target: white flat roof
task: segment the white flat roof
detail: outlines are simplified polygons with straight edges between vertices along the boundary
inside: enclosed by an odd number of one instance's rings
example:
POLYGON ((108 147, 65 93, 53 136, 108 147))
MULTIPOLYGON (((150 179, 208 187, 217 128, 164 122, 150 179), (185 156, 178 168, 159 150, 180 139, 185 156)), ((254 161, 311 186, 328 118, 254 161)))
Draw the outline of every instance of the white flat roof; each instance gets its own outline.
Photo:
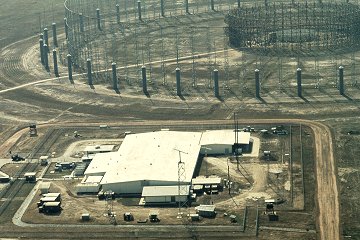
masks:
POLYGON ((92 183, 98 183, 96 184, 100 183, 103 177, 104 176, 88 176, 84 182, 85 183, 87 184, 92 183))
POLYGON ((36 172, 26 172, 24 175, 24 177, 29 177, 37 175, 36 174, 36 172))
POLYGON ((89 146, 86 146, 84 150, 84 152, 101 152, 103 151, 108 152, 112 151, 115 146, 116 145, 93 145, 89 146))
MULTIPOLYGON (((179 191, 178 186, 144 186, 143 189, 142 193, 142 197, 146 197, 163 196, 175 196, 179 195, 179 191)), ((189 189, 191 188, 187 185, 188 186, 182 186, 185 190, 183 191, 181 195, 185 196, 189 194, 189 189)))
POLYGON ((200 205, 194 208, 198 211, 208 211, 212 212, 215 211, 215 205, 200 205))
POLYGON ((39 200, 42 202, 53 202, 57 200, 58 196, 45 196, 47 197, 43 197, 39 200))
POLYGON ((61 193, 45 193, 44 195, 43 193, 43 198, 50 197, 56 197, 56 198, 61 196, 61 193))
POLYGON ((51 184, 51 182, 41 182, 39 188, 43 189, 47 189, 50 188, 51 184))
MULTIPOLYGON (((184 182, 190 183, 194 172, 201 146, 205 144, 234 144, 235 137, 233 130, 216 130, 218 131, 194 132, 162 131, 134 134, 127 135, 121 145, 117 152, 101 153, 96 154, 85 172, 85 175, 93 175, 104 176, 100 184, 128 182, 144 180, 167 182, 178 182, 178 163, 181 156, 181 160, 185 165, 185 175, 184 182)), ((249 144, 250 133, 246 132, 239 132, 239 143, 249 144)))
POLYGON ((206 185, 213 184, 220 184, 221 182, 221 178, 219 177, 196 177, 198 178, 193 178, 192 180, 192 184, 195 185, 203 185, 208 184, 206 185))
POLYGON ((87 175, 104 175, 107 171, 113 167, 116 167, 119 160, 119 156, 118 152, 109 152, 107 153, 99 153, 95 155, 94 156, 91 162, 86 170, 84 174, 87 175))
MULTIPOLYGON (((127 135, 117 153, 118 159, 115 166, 112 164, 104 176, 101 184, 121 182, 128 182, 142 180, 167 181, 174 182, 178 182, 178 172, 179 152, 180 150, 181 161, 185 163, 185 169, 186 175, 184 181, 190 183, 197 160, 200 149, 199 141, 201 134, 200 132, 187 132, 165 131, 152 132, 127 135)), ((95 158, 91 161, 94 162, 95 158)))
MULTIPOLYGON (((235 143, 235 134, 234 130, 210 130, 212 131, 207 131, 203 132, 201 139, 200 145, 204 146, 207 145, 221 144, 232 145, 235 143)), ((241 144, 249 144, 250 140, 250 132, 238 132, 238 143, 241 144)))

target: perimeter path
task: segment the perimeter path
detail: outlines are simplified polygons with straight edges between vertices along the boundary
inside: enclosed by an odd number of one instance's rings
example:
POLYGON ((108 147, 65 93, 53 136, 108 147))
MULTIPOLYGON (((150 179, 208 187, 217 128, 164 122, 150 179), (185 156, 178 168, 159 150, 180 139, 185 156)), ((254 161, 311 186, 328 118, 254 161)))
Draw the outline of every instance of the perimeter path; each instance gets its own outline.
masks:
MULTIPOLYGON (((331 132, 327 126, 321 123, 302 119, 263 119, 259 120, 253 119, 241 119, 239 123, 248 125, 255 124, 303 124, 308 126, 313 129, 315 140, 316 150, 315 169, 317 185, 316 190, 318 212, 317 210, 317 229, 319 233, 319 239, 326 240, 336 240, 340 239, 340 221, 339 198, 336 174, 335 160, 333 156, 333 146, 331 132)), ((171 128, 171 126, 202 126, 228 124, 232 124, 232 121, 228 120, 212 120, 208 121, 157 121, 135 122, 126 122, 106 123, 112 126, 165 126, 171 128)), ((13 223, 19 226, 28 227, 36 227, 45 226, 43 225, 22 223, 21 218, 31 199, 32 193, 19 209, 13 219, 13 223)), ((92 125, 97 126, 105 123, 86 123, 87 126, 92 125)), ((67 126, 72 125, 81 126, 83 123, 68 123, 67 126)), ((48 124, 53 126, 56 124, 48 124)))

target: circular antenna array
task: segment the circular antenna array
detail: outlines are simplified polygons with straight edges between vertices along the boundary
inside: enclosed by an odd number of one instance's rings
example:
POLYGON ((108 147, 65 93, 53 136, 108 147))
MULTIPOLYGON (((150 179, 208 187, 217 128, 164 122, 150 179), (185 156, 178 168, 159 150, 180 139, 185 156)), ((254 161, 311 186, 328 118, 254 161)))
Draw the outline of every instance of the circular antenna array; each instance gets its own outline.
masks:
POLYGON ((304 2, 299 2, 295 3, 287 2, 276 2, 269 4, 265 4, 243 5, 239 8, 231 10, 225 17, 226 26, 226 33, 232 46, 238 48, 251 50, 261 54, 311 55, 316 49, 317 55, 319 51, 324 52, 338 50, 345 51, 352 47, 358 47, 360 24, 360 10, 358 5, 351 4, 343 2, 336 3, 336 2, 325 3, 317 1, 312 3, 304 2))

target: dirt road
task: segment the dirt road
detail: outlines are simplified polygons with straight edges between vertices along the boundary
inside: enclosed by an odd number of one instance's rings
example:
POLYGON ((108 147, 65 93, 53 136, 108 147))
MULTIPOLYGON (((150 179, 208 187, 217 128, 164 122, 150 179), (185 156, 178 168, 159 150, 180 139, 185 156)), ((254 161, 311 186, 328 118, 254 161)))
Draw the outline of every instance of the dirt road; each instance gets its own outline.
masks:
POLYGON ((330 129, 325 125, 318 123, 312 123, 311 126, 314 132, 316 148, 316 169, 317 191, 318 219, 318 226, 320 234, 320 239, 340 239, 340 222, 339 198, 336 175, 336 170, 335 161, 333 155, 333 147, 330 129))

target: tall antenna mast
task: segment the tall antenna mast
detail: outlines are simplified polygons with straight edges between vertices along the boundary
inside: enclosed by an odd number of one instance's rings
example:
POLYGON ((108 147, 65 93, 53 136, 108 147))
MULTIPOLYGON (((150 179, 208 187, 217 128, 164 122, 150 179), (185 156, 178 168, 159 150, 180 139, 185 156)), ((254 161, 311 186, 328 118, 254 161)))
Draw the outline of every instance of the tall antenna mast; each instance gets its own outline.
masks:
POLYGON ((187 154, 189 153, 174 148, 175 151, 178 151, 179 155, 178 170, 178 214, 177 218, 182 218, 181 207, 181 198, 182 194, 186 193, 186 185, 182 184, 186 179, 185 164, 181 159, 181 153, 187 154))
POLYGON ((238 153, 239 146, 238 137, 239 139, 238 133, 239 135, 238 131, 239 133, 238 126, 238 120, 236 123, 237 127, 235 128, 237 128, 236 133, 237 138, 236 139, 236 146, 235 153, 237 164, 237 169, 239 169, 239 160, 238 155, 239 151, 238 153))
POLYGON ((238 122, 236 118, 236 114, 234 111, 234 128, 235 140, 234 153, 235 155, 238 147, 238 135, 239 127, 238 122))

